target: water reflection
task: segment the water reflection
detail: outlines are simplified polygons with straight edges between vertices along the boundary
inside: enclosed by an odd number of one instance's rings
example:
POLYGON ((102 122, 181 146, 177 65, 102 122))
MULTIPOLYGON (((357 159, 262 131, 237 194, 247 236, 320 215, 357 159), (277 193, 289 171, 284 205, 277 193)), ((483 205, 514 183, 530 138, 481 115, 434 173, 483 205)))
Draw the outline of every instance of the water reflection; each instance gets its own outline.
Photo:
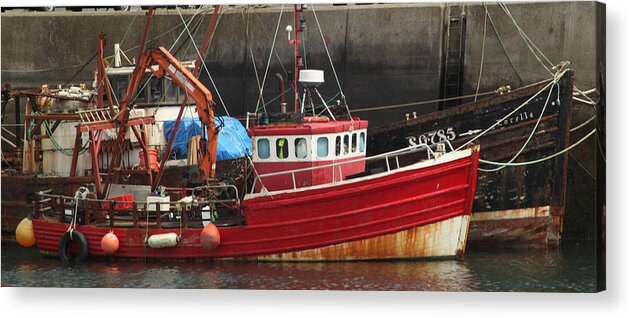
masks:
POLYGON ((97 287, 120 288, 188 288, 296 290, 412 290, 453 291, 548 291, 572 292, 594 291, 596 287, 595 280, 594 248, 590 243, 568 244, 557 250, 496 250, 468 251, 464 260, 416 261, 281 263, 265 262, 236 262, 226 261, 207 263, 189 263, 93 262, 82 265, 64 265, 54 258, 44 258, 33 248, 25 249, 13 244, 2 243, 2 283, 10 286, 41 287, 97 287))

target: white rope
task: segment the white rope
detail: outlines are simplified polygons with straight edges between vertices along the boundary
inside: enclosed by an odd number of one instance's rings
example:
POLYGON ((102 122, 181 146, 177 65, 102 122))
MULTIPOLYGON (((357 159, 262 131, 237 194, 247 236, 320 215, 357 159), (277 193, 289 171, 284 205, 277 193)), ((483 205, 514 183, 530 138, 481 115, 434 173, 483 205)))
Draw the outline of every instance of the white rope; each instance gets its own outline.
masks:
MULTIPOLYGON (((188 25, 185 25, 184 27, 190 38, 194 48, 195 48, 197 55, 200 59, 202 63, 203 68, 206 72, 221 103, 227 116, 230 116, 226 106, 216 85, 212 77, 196 44, 195 44, 193 35, 191 34, 189 28, 188 30, 188 25)), ((178 6, 176 6, 177 11, 180 17, 183 22, 185 21, 178 6)))
MULTIPOLYGON (((479 159, 480 162, 487 164, 497 165, 518 166, 524 166, 539 163, 551 159, 560 155, 572 149, 577 146, 597 131, 594 128, 593 130, 581 139, 569 147, 564 149, 561 151, 543 158, 531 161, 526 162, 510 163, 503 163, 479 159)), ((478 170, 485 171, 480 169, 478 170)))
POLYGON ((461 149, 465 147, 472 142, 478 139, 501 123, 507 118, 509 117, 532 101, 534 98, 554 84, 556 80, 564 75, 567 71, 567 69, 560 73, 551 81, 540 90, 523 103, 508 114, 502 118, 496 121, 496 123, 492 125, 485 130, 484 131, 457 148, 456 151, 461 149))
POLYGON ((259 99, 257 99, 256 111, 254 112, 258 112, 259 105, 262 97, 263 95, 263 87, 265 83, 266 79, 268 73, 271 60, 273 54, 276 41, 281 21, 282 16, 284 9, 284 4, 283 4, 280 11, 278 20, 270 51, 264 76, 259 91, 259 99))
MULTIPOLYGON (((441 102, 461 99, 472 98, 476 96, 476 94, 469 94, 471 95, 458 96, 440 99, 427 100, 423 101, 414 102, 398 104, 380 106, 368 108, 363 108, 351 111, 355 113, 371 111, 376 111, 396 108, 400 108, 412 106, 421 105, 432 104, 441 102)), ((497 93, 494 91, 485 92, 477 94, 477 96, 482 96, 491 95, 497 93)))
MULTIPOLYGON (((549 93, 543 106, 540 115, 529 136, 520 149, 508 162, 508 163, 497 168, 491 169, 483 169, 479 168, 480 171, 491 172, 498 171, 504 169, 509 164, 513 162, 516 158, 520 156, 522 152, 530 142, 536 131, 544 114, 555 86, 556 85, 551 85, 549 93)), ((559 89, 557 87, 557 92, 559 89)))
POLYGON ((570 132, 573 132, 581 128, 586 125, 590 122, 596 118, 596 116, 594 115, 581 124, 575 127, 570 129, 570 132))

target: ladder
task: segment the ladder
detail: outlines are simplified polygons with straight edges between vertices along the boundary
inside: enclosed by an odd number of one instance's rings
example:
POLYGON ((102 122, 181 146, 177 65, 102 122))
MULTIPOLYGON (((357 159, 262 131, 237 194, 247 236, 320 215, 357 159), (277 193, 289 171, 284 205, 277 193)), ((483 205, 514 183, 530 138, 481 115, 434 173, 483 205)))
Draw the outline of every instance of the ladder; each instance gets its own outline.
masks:
MULTIPOLYGON (((458 5, 447 7, 447 14, 448 18, 445 36, 446 37, 445 44, 444 72, 443 83, 441 98, 446 98, 455 97, 463 95, 463 84, 465 40, 466 34, 466 17, 464 9, 464 5, 458 5)), ((441 102, 440 109, 444 109, 461 104, 461 99, 441 102)))
POLYGON ((80 117, 81 123, 84 124, 99 122, 107 121, 111 121, 113 117, 112 116, 109 108, 96 108, 98 109, 93 109, 78 111, 77 113, 80 117))

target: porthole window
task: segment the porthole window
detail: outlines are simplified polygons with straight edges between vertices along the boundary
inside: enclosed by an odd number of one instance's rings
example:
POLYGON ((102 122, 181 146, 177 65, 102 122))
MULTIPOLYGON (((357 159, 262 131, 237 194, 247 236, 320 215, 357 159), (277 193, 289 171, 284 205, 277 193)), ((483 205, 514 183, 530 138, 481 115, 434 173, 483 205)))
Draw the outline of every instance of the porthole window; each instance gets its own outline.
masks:
POLYGON ((359 150, 360 152, 364 152, 365 150, 365 133, 363 132, 360 133, 359 142, 359 150))
POLYGON ((336 137, 335 151, 335 155, 338 156, 341 154, 341 137, 339 136, 336 137))
POLYGON ((357 133, 355 133, 352 135, 351 142, 351 151, 352 153, 356 153, 357 151, 357 133))
POLYGON ((298 138, 294 140, 295 153, 295 157, 299 159, 303 159, 307 157, 308 153, 307 143, 305 138, 298 138))
POLYGON ((349 137, 348 135, 344 135, 343 143, 344 155, 347 155, 349 152, 349 137))
POLYGON ((267 139, 260 139, 257 141, 257 145, 258 157, 261 159, 268 159, 270 156, 270 147, 269 140, 267 139))
POLYGON ((329 148, 329 141, 327 137, 319 137, 317 140, 317 154, 318 158, 324 158, 328 156, 329 148))
POLYGON ((287 159, 289 154, 288 143, 286 138, 280 138, 276 140, 276 155, 278 159, 287 159))

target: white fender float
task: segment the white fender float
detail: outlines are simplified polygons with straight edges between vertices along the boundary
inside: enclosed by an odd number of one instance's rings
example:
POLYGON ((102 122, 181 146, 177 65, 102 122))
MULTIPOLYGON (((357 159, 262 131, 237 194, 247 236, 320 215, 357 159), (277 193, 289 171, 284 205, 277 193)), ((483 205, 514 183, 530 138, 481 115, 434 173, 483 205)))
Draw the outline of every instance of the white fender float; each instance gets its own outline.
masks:
POLYGON ((150 236, 147 241, 148 246, 152 248, 160 248, 175 247, 181 239, 176 233, 166 233, 162 234, 155 234, 150 236))

